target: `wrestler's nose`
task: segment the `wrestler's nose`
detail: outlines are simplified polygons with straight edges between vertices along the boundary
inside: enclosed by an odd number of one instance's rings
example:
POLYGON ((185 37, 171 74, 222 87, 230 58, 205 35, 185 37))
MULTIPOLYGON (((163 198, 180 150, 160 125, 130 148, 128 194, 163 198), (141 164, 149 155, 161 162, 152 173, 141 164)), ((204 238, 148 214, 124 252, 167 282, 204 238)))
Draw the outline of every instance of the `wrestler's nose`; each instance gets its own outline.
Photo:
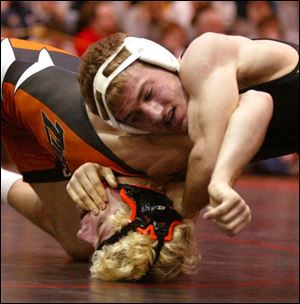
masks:
POLYGON ((145 116, 154 121, 160 121, 162 120, 163 110, 163 106, 159 103, 155 101, 151 101, 151 102, 144 103, 142 107, 142 110, 145 116))

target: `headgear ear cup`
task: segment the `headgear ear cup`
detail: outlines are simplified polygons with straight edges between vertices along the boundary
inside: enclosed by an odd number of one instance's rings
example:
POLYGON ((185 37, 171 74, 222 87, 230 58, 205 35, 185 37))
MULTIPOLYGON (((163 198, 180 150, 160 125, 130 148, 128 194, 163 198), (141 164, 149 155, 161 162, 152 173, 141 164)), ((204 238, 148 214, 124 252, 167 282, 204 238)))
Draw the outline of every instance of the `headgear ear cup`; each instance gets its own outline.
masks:
POLYGON ((154 265, 158 258, 163 245, 165 241, 172 241, 174 228, 177 225, 182 224, 183 220, 182 216, 174 209, 173 202, 164 194, 143 186, 136 186, 124 184, 119 184, 120 191, 120 195, 123 200, 131 209, 130 222, 120 230, 116 232, 110 237, 99 244, 97 250, 101 250, 103 246, 112 244, 118 241, 123 237, 127 235, 129 231, 136 231, 142 234, 147 234, 152 239, 158 240, 157 246, 155 247, 156 255, 153 265, 154 265))
POLYGON ((143 130, 118 122, 109 108, 105 96, 107 89, 113 79, 135 61, 138 60, 166 69, 172 72, 179 72, 179 62, 175 56, 169 51, 160 45, 148 39, 132 37, 126 37, 123 44, 100 66, 95 76, 93 84, 93 91, 97 109, 100 116, 104 121, 113 127, 130 133, 141 134, 146 134, 150 132, 143 130), (125 46, 131 54, 120 66, 107 77, 103 73, 104 69, 109 65, 125 46), (102 93, 102 100, 97 99, 97 92, 102 93), (104 103, 101 108, 100 103, 104 103), (106 113, 102 113, 105 109, 106 113))

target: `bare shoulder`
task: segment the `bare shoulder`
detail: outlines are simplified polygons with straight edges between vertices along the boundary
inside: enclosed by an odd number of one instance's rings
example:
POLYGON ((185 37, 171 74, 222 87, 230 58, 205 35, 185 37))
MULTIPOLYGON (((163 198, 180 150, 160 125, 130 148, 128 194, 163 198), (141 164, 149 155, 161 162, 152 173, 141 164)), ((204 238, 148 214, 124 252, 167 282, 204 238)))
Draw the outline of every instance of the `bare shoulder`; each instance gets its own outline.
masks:
POLYGON ((240 46, 252 40, 247 38, 239 36, 233 36, 208 32, 200 36, 192 41, 186 51, 181 61, 181 70, 184 70, 188 65, 189 67, 196 62, 211 64, 222 61, 227 58, 231 58, 235 56, 240 46))
POLYGON ((181 60, 180 65, 180 69, 181 73, 185 73, 187 69, 189 69, 197 63, 198 64, 208 65, 208 63, 213 61, 213 58, 216 54, 215 50, 215 46, 220 43, 220 41, 224 39, 223 35, 219 35, 214 33, 205 33, 192 41, 188 47, 181 60))
POLYGON ((227 65, 234 65, 238 60, 241 47, 252 41, 247 38, 239 36, 232 36, 214 33, 206 33, 193 40, 187 49, 180 63, 180 77, 184 86, 188 89, 186 90, 193 89, 188 86, 193 86, 194 80, 204 80, 208 78, 208 76, 218 68, 227 65))

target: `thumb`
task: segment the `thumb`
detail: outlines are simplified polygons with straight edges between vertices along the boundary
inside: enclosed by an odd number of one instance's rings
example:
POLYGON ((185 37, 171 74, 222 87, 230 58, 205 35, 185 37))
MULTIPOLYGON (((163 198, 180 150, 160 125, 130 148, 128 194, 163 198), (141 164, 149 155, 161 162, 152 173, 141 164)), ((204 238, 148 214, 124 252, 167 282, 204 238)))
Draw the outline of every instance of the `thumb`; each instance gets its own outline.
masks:
POLYGON ((206 208, 206 211, 203 215, 203 219, 208 219, 210 215, 210 211, 214 209, 212 206, 208 205, 206 208))
POLYGON ((105 178, 111 188, 116 188, 118 187, 118 183, 117 183, 114 175, 107 175, 105 178))
POLYGON ((105 179, 111 188, 117 188, 118 186, 118 184, 112 170, 109 168, 106 167, 102 169, 102 174, 105 179))

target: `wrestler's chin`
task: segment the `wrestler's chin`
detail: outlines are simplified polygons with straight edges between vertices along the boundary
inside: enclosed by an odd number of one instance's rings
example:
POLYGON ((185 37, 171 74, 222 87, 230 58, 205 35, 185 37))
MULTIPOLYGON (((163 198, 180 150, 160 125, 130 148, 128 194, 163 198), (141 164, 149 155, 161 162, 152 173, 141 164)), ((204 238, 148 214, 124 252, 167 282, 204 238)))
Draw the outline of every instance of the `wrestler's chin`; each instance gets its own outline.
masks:
POLYGON ((181 120, 180 129, 181 130, 180 133, 187 133, 188 131, 187 118, 185 117, 181 120))
POLYGON ((177 133, 181 134, 182 133, 187 133, 188 129, 187 128, 187 122, 185 117, 184 119, 180 120, 181 121, 177 120, 176 123, 166 130, 167 133, 171 133, 172 134, 177 133))
POLYGON ((187 120, 184 116, 182 119, 177 119, 176 124, 173 125, 169 131, 171 133, 187 133, 188 130, 187 125, 187 120))

